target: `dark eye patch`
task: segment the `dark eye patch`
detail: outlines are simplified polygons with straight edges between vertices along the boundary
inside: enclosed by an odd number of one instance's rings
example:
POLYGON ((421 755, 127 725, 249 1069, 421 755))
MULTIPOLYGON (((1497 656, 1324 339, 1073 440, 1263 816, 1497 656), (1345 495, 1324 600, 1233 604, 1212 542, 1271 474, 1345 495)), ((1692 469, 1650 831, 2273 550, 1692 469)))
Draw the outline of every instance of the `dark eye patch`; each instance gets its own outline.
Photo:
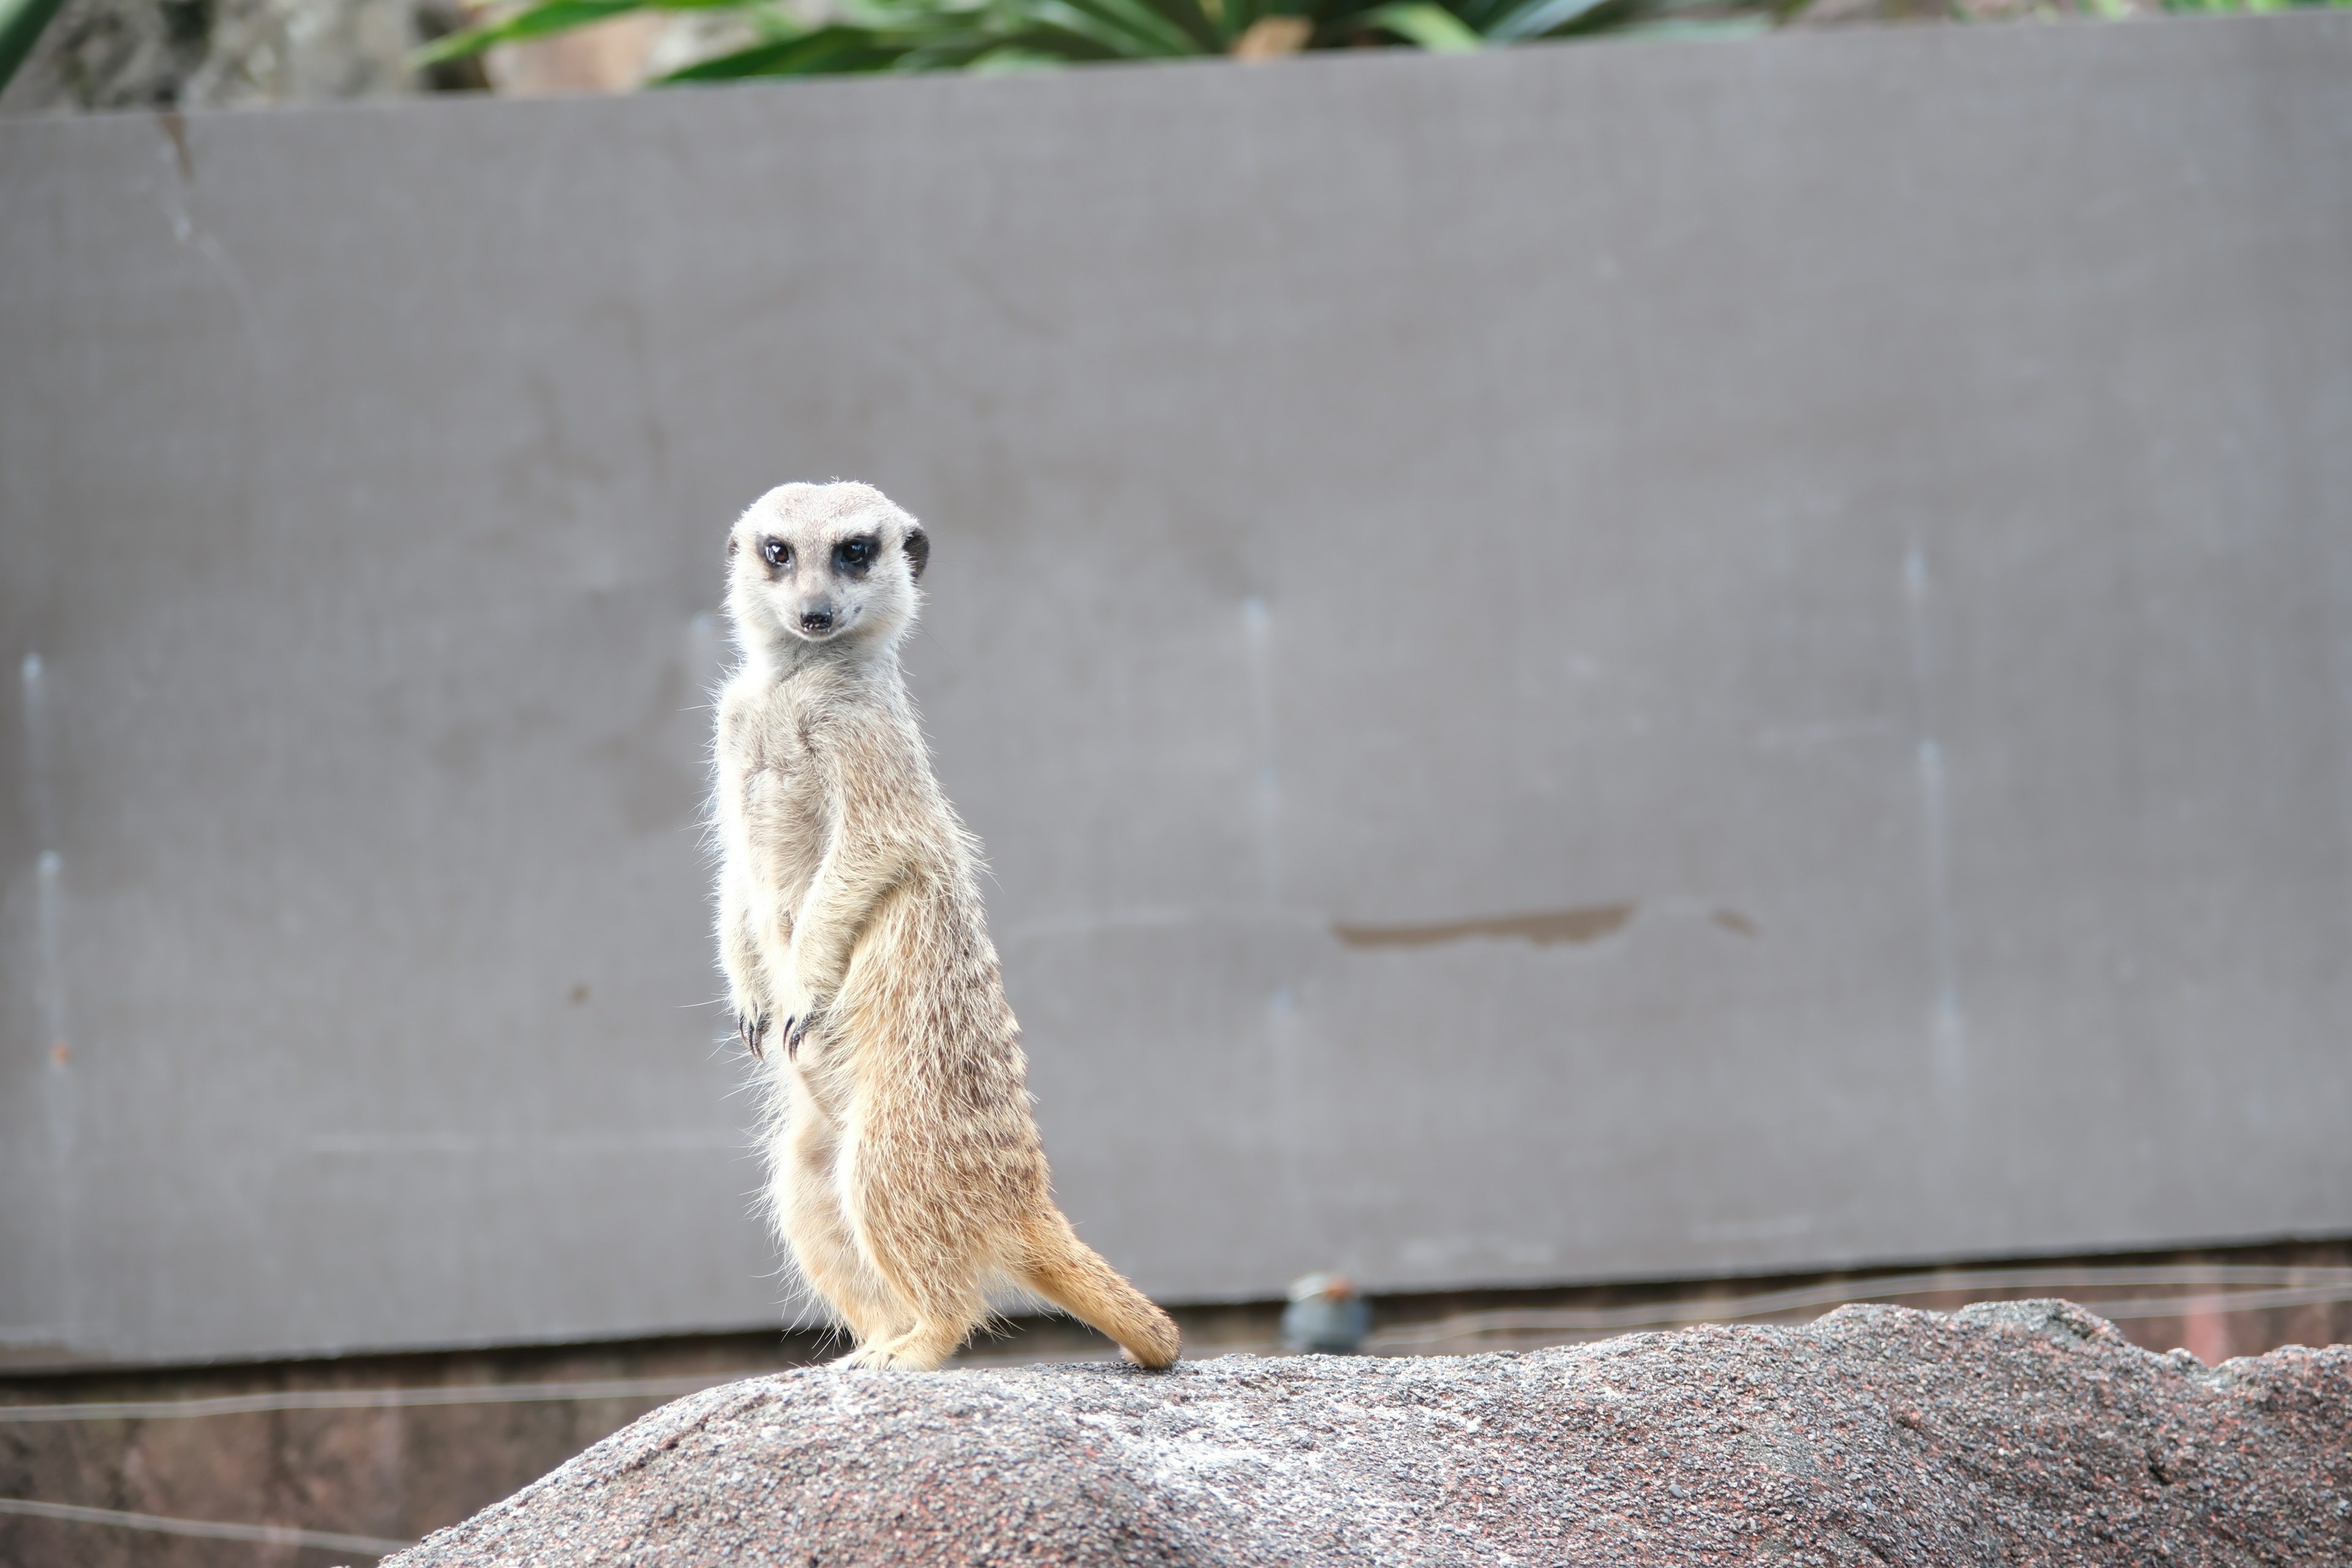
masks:
POLYGON ((870 534, 840 541, 835 547, 833 557, 834 569, 845 575, 856 577, 865 575, 870 568, 877 553, 877 539, 870 534))
POLYGON ((761 542, 762 556, 771 567, 780 570, 786 568, 791 563, 791 549, 788 543, 781 539, 771 536, 763 539, 761 542))

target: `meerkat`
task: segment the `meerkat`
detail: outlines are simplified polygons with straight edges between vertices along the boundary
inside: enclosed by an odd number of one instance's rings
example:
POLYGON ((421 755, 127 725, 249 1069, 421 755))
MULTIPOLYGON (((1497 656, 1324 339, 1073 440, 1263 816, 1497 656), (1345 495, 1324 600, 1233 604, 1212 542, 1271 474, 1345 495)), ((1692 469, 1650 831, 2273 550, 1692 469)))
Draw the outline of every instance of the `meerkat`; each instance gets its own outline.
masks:
POLYGON ((1139 1366, 1163 1369, 1178 1358, 1181 1338, 1171 1319, 1083 1243, 1055 1203, 1025 1086, 1025 1060, 982 913, 977 847, 941 792, 897 658, 915 616, 930 542, 917 521, 869 485, 785 484, 756 500, 730 531, 727 605, 742 660, 719 693, 716 725, 719 946, 740 1039, 759 1064, 766 1107, 767 1214, 804 1279, 855 1339, 845 1365, 935 1368, 989 1317, 988 1292, 1003 1282, 1033 1293, 1106 1333, 1139 1366))

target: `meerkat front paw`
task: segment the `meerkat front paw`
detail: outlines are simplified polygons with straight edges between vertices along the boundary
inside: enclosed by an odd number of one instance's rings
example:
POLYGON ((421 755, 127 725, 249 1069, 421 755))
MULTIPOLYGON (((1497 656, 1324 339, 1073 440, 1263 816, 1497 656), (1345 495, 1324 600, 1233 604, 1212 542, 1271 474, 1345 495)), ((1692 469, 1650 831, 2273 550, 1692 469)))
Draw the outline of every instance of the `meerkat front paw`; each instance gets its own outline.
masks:
POLYGON ((811 1027, 823 1020, 823 1008, 812 1005, 809 1009, 786 1019, 783 1027, 783 1040, 788 1059, 796 1059, 797 1049, 811 1027))
POLYGON ((771 1018, 764 1014, 755 1017, 739 1011, 736 1016, 739 1038, 754 1059, 764 1059, 763 1040, 770 1027, 771 1018))

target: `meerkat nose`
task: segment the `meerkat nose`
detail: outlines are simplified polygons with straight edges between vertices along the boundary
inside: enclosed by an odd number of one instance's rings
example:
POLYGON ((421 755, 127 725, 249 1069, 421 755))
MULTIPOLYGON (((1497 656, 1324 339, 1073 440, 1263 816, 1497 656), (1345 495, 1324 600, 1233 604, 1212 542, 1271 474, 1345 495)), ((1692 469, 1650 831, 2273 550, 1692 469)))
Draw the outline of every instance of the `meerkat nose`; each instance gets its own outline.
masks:
POLYGON ((815 609, 803 612, 800 618, 803 631, 819 632, 829 630, 834 623, 834 613, 829 609, 815 609))

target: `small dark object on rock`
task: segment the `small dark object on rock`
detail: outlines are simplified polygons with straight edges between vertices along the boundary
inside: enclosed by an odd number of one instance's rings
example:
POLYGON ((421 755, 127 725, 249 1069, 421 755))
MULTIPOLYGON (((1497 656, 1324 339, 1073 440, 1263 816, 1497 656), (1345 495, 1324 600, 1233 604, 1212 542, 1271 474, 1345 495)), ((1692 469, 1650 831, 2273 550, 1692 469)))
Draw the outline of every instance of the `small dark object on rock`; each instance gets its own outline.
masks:
POLYGON ((1216 1359, 1155 1375, 1089 1365, 912 1373, 811 1369, 709 1390, 653 1413, 506 1501, 387 1562, 387 1568, 636 1563, 644 1568, 821 1562, 828 1568, 1016 1561, 1233 1568, 1259 1564, 1679 1564, 1776 1563, 1939 1568, 1953 1564, 2347 1563, 2352 1553, 2352 1347, 2284 1350, 2215 1368, 2135 1349, 2106 1323, 2063 1301, 1979 1305, 1950 1317, 1891 1307, 1846 1307, 1805 1328, 1708 1327, 1523 1354, 1426 1359, 1216 1359))
POLYGON ((1293 1352, 1349 1354, 1359 1351, 1370 1328, 1370 1306, 1346 1277, 1329 1272, 1308 1275, 1293 1283, 1281 1321, 1281 1336, 1285 1348, 1293 1352))

